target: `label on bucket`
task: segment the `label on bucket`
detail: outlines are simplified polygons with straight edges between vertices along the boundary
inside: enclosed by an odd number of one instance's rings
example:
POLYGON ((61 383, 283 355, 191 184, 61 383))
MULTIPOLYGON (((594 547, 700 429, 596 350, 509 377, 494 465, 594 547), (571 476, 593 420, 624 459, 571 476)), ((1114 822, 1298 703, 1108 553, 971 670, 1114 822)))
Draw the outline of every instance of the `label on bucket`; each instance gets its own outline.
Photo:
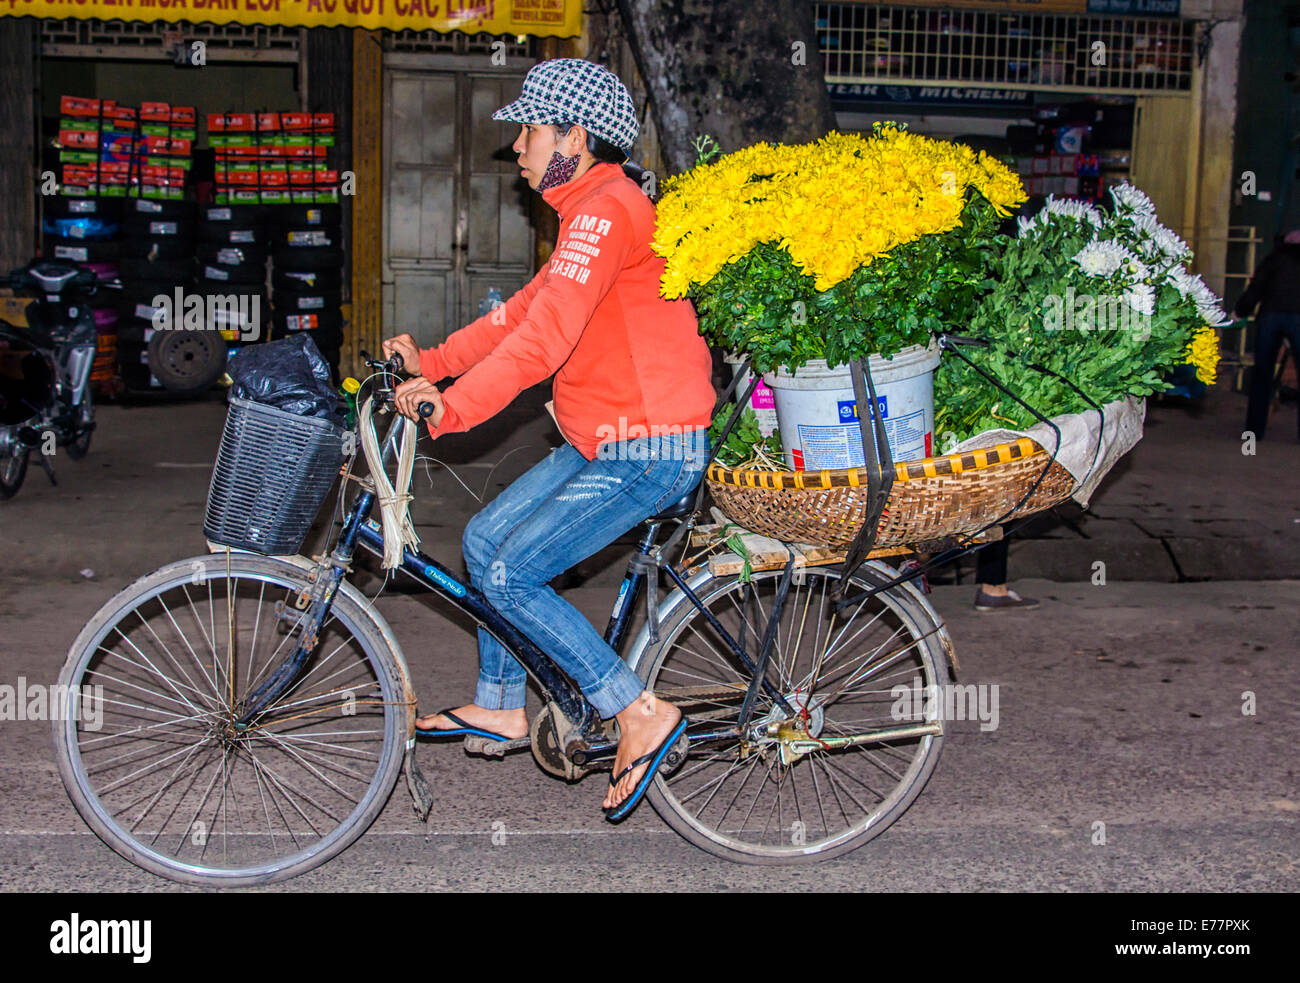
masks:
MULTIPOLYGON (((855 418, 856 404, 840 402, 839 407, 843 417, 847 405, 849 423, 842 425, 820 426, 800 424, 797 428, 801 453, 796 460, 796 470, 838 469, 865 466, 860 427, 855 418)), ((911 413, 892 419, 885 415, 884 424, 891 454, 895 462, 914 460, 929 456, 931 435, 927 427, 924 410, 918 409, 911 413)), ((886 398, 878 397, 883 412, 886 398)))
MULTIPOLYGON (((858 409, 856 400, 843 400, 837 402, 838 415, 841 422, 856 422, 858 418, 858 409)), ((877 401, 882 418, 887 420, 889 416, 887 396, 877 395, 877 401)))

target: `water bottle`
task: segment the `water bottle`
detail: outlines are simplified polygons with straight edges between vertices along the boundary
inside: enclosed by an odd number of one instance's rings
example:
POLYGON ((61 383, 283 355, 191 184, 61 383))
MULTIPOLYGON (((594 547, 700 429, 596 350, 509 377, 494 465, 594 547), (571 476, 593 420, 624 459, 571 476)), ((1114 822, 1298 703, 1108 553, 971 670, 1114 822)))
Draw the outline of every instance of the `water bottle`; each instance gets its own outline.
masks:
POLYGON ((357 417, 356 397, 361 385, 359 381, 352 377, 347 377, 341 382, 340 392, 346 406, 346 426, 350 429, 355 425, 357 417))
POLYGON ((481 317, 500 306, 504 303, 500 289, 495 286, 490 286, 486 297, 480 300, 478 304, 478 316, 481 317))

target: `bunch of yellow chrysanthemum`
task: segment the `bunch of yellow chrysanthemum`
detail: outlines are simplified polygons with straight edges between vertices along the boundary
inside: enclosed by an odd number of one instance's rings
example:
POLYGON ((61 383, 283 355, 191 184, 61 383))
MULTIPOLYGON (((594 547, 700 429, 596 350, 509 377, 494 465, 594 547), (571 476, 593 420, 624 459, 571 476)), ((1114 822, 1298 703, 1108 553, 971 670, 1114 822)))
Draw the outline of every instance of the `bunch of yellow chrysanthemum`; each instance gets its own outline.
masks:
POLYGON ((1006 216, 1027 198, 1018 178, 1000 162, 963 145, 928 138, 883 125, 871 136, 833 132, 817 142, 797 146, 757 144, 668 180, 660 203, 653 249, 667 260, 661 288, 665 297, 683 297, 693 285, 705 285, 727 264, 744 256, 760 242, 779 244, 802 272, 814 278, 816 290, 825 291, 894 248, 928 234, 946 232, 960 225, 968 188, 979 192, 999 215, 1006 216))
POLYGON ((1217 332, 1210 325, 1206 325, 1196 331, 1189 342, 1185 355, 1185 362, 1194 366, 1196 378, 1207 385, 1214 385, 1216 380, 1216 370, 1220 356, 1217 332))

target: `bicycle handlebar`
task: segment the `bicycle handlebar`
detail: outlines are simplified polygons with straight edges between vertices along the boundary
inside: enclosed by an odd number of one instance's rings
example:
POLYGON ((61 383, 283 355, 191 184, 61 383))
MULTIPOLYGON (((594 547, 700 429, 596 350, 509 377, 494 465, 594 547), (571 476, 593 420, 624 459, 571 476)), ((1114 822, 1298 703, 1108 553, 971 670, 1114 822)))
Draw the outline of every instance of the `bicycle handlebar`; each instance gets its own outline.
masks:
MULTIPOLYGON (((366 365, 381 376, 381 385, 376 397, 378 402, 386 408, 392 408, 395 386, 395 377, 398 372, 404 371, 404 360, 400 353, 394 352, 388 359, 383 361, 372 359, 368 352, 361 350, 360 355, 366 365)), ((423 400, 416 409, 421 419, 427 419, 433 414, 435 407, 433 403, 423 400)))

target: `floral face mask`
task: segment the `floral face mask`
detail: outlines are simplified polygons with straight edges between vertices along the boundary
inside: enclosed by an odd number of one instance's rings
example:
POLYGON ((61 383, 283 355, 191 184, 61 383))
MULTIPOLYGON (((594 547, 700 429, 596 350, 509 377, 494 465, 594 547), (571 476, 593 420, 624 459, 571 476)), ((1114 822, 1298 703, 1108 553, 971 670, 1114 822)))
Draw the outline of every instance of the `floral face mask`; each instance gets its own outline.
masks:
POLYGON ((557 151, 552 155, 542 179, 537 189, 540 192, 565 183, 572 178, 580 162, 581 156, 565 157, 557 151))

